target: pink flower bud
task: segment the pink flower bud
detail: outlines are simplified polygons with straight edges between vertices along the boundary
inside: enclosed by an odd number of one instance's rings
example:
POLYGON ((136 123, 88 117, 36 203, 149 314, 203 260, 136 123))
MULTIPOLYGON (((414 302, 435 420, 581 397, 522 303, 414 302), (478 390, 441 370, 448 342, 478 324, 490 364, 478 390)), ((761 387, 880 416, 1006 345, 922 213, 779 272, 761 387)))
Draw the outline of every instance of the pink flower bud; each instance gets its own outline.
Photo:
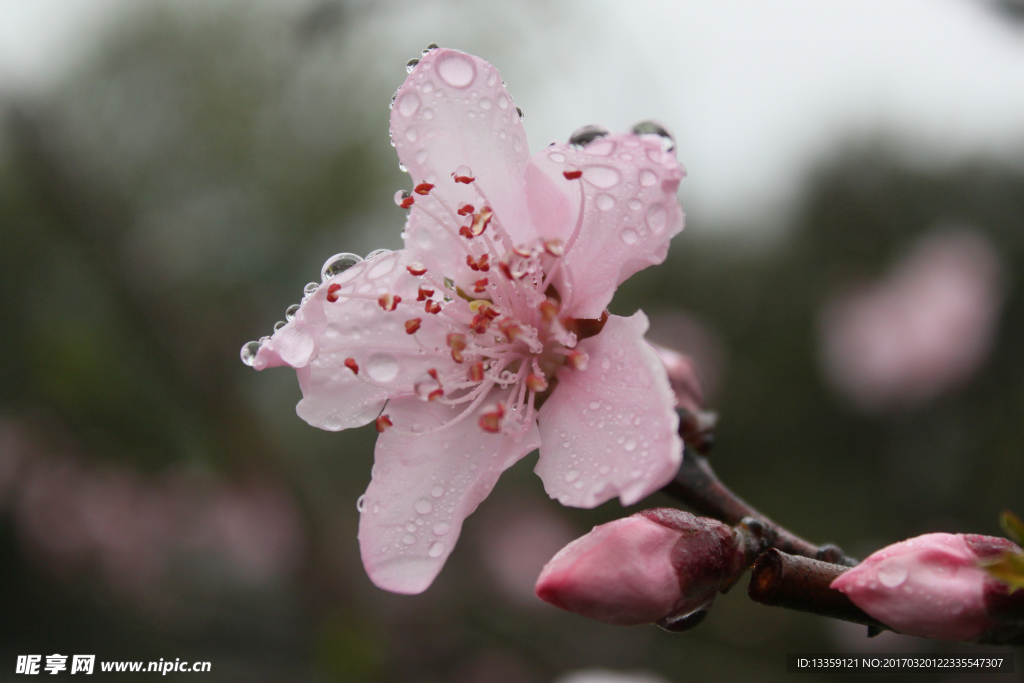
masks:
POLYGON ((649 510, 596 527, 589 533, 566 546, 543 568, 535 589, 538 597, 560 608, 603 622, 620 625, 631 625, 658 622, 667 625, 710 605, 717 593, 743 569, 746 557, 741 536, 733 528, 719 522, 672 509, 662 508, 649 510))
POLYGON ((953 641, 975 641, 996 625, 989 613, 987 598, 1007 592, 980 566, 980 562, 1017 547, 1004 539, 973 535, 933 533, 896 543, 874 553, 856 567, 838 577, 830 586, 844 593, 865 612, 894 629, 910 635, 953 641))

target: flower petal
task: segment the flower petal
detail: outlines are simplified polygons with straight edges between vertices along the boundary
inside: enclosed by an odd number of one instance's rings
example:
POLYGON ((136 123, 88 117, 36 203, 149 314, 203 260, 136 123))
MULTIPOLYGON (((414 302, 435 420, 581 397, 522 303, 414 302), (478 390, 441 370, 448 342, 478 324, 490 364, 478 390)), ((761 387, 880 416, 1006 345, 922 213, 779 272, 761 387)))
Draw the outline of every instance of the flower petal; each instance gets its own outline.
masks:
MULTIPOLYGON (((359 539, 364 566, 373 583, 379 587, 396 593, 417 594, 425 590, 440 571, 460 534, 463 521, 491 491, 501 473, 539 445, 540 439, 536 425, 518 442, 505 435, 488 433, 479 428, 476 411, 459 422, 443 430, 423 435, 408 433, 410 429, 430 430, 460 415, 466 406, 448 406, 438 402, 423 402, 413 397, 389 401, 386 411, 395 425, 378 437, 372 479, 361 504, 359 539)), ((495 391, 490 398, 496 401, 508 393, 495 391)))
POLYGON ((565 264, 570 271, 573 294, 568 310, 576 318, 597 318, 610 302, 616 287, 633 274, 647 267, 664 261, 671 238, 683 229, 683 213, 676 196, 677 186, 686 173, 673 152, 663 151, 660 138, 652 135, 616 134, 599 138, 582 148, 561 144, 548 147, 536 155, 525 175, 527 199, 533 221, 544 238, 558 237, 570 242, 578 216, 581 187, 585 193, 585 211, 580 233, 565 255, 565 264), (552 184, 570 198, 568 212, 552 190, 552 184), (582 170, 581 180, 567 180, 562 173, 570 169, 582 170))
MULTIPOLYGON (((411 175, 414 187, 425 182, 435 186, 427 196, 414 195, 413 217, 426 208, 437 217, 452 221, 457 235, 455 219, 433 196, 440 196, 454 212, 463 201, 479 209, 485 202, 493 209, 498 220, 516 242, 525 242, 534 237, 525 205, 524 170, 530 162, 525 133, 515 106, 496 69, 483 59, 451 49, 434 49, 425 54, 397 92, 391 115, 391 135, 401 162, 411 175), (452 175, 461 167, 468 167, 475 184, 456 183, 452 175), (476 187, 482 189, 487 199, 480 197, 476 187)), ((421 239, 418 225, 407 226, 407 248, 415 248, 421 239)))
POLYGON ((332 431, 365 425, 376 418, 388 396, 412 394, 414 381, 429 369, 435 368, 442 374, 455 363, 442 349, 446 328, 436 316, 424 315, 421 305, 416 303, 417 290, 423 280, 410 274, 406 267, 412 262, 406 252, 397 250, 360 263, 324 283, 317 292, 303 303, 293 321, 274 334, 257 355, 257 367, 271 367, 279 360, 298 369, 298 379, 304 396, 297 406, 299 416, 313 426, 332 431), (377 298, 386 293, 402 297, 395 310, 384 310, 377 298), (406 333, 404 323, 415 317, 421 318, 421 326, 414 336, 406 333), (308 337, 312 346, 311 359, 304 356, 308 337), (355 361, 358 373, 345 365, 348 358, 355 361))
POLYGON ((564 505, 592 508, 617 495, 624 506, 631 505, 668 483, 676 473, 682 457, 682 442, 677 433, 678 417, 674 409, 675 399, 663 366, 656 353, 642 338, 648 327, 647 317, 640 310, 630 318, 611 315, 600 334, 580 342, 576 348, 590 356, 585 370, 575 370, 564 367, 558 372, 558 385, 538 413, 542 443, 536 472, 543 480, 547 493, 564 505))

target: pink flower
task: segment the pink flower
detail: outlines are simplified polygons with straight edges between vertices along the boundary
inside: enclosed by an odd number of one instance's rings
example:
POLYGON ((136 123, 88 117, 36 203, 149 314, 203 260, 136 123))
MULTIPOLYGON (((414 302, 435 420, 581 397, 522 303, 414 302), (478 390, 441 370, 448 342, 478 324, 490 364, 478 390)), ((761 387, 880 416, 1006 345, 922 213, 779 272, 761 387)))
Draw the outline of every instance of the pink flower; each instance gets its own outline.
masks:
POLYGON ((454 547, 463 521, 492 490, 500 473, 539 446, 538 471, 549 494, 567 506, 593 507, 615 496, 628 506, 666 484, 682 458, 673 394, 658 356, 642 338, 649 324, 641 311, 626 319, 605 312, 618 284, 639 270, 664 261, 670 239, 683 228, 676 190, 684 173, 660 128, 648 123, 633 133, 612 135, 586 128, 569 144, 551 145, 530 160, 520 117, 496 70, 482 59, 449 49, 427 51, 394 97, 390 132, 402 164, 412 176, 413 192, 396 195, 396 203, 409 210, 403 250, 358 257, 338 254, 325 265, 322 284, 307 286, 307 296, 288 322, 257 348, 251 342, 242 352, 257 369, 280 365, 296 367, 303 395, 296 412, 313 426, 339 431, 376 421, 379 432, 371 483, 359 504, 361 557, 373 583, 390 591, 413 594, 426 590, 454 547))
POLYGON ((674 509, 652 509, 596 527, 589 533, 566 546, 544 567, 535 587, 538 597, 560 608, 603 622, 620 625, 633 625, 659 622, 667 626, 710 605, 718 592, 744 569, 746 554, 742 537, 730 526, 674 509))
POLYGON ((953 641, 975 641, 995 625, 989 614, 992 599, 1007 592, 979 566, 981 560, 992 558, 1002 551, 1017 548, 1014 544, 1002 539, 973 535, 932 533, 897 543, 877 551, 857 566, 836 579, 830 586, 843 592, 859 607, 873 617, 899 631, 911 635, 953 641))

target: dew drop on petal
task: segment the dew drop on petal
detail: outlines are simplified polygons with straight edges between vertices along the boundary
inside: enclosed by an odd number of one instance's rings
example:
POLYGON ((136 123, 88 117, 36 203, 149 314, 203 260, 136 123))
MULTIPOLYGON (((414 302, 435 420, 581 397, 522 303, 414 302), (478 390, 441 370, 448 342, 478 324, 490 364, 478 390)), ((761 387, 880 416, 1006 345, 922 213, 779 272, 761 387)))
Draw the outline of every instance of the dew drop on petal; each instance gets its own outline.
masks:
POLYGON ((438 536, 442 536, 448 533, 450 529, 450 524, 446 522, 437 522, 433 527, 433 533, 438 536))
POLYGON ((433 507, 432 503, 428 500, 424 498, 420 498, 415 502, 414 507, 415 511, 419 514, 424 515, 428 514, 432 511, 433 507))
POLYGON ((350 253, 339 253, 329 258, 322 267, 321 273, 323 282, 342 273, 363 260, 360 256, 350 253))
POLYGON ((615 204, 615 199, 609 194, 602 193, 596 196, 595 203, 598 209, 603 211, 607 211, 613 208, 615 204))
POLYGON ((636 243, 639 237, 636 231, 631 228, 626 228, 621 232, 620 236, 623 242, 627 244, 631 245, 636 243))
POLYGON ((640 210, 643 204, 639 199, 630 199, 627 203, 628 207, 632 210, 640 210))
POLYGON ((287 308, 285 312, 285 316, 287 321, 292 321, 300 309, 300 304, 293 304, 287 308))
POLYGON ((277 321, 274 326, 273 328, 275 332, 278 331, 284 327, 287 323, 286 321, 277 321))
POLYGON ((464 88, 469 86, 474 80, 476 73, 475 65, 468 56, 453 52, 444 56, 437 64, 438 75, 449 85, 456 88, 464 88))
POLYGON ((657 181, 657 175, 652 171, 648 169, 642 169, 639 174, 639 181, 642 186, 647 187, 653 186, 657 181))
POLYGON ((623 447, 627 452, 631 452, 635 450, 637 446, 637 443, 635 439, 628 439, 625 443, 623 447))
POLYGON ((261 345, 259 341, 251 341, 243 345, 240 352, 241 361, 246 365, 252 367, 255 361, 257 353, 261 345))
POLYGON ((427 120, 431 120, 433 118, 434 114, 432 110, 430 109, 425 109, 422 113, 423 118, 427 120))
POLYGON ((571 483, 575 481, 579 478, 581 474, 579 470, 572 469, 566 472, 565 477, 566 482, 571 483))
POLYGON ((878 569, 878 580, 885 586, 889 588, 894 588, 902 584, 908 578, 908 570, 903 565, 896 562, 889 562, 878 569))
POLYGON ((366 371, 371 378, 378 382, 388 382, 394 379, 398 375, 399 369, 397 361, 391 354, 383 353, 376 353, 370 357, 366 364, 366 371))
POLYGON ((366 256, 366 260, 373 260, 385 255, 392 253, 392 251, 387 249, 379 249, 372 251, 366 256))
POLYGON ((303 291, 306 296, 311 296, 315 294, 319 288, 320 284, 315 282, 310 282, 305 286, 303 291))
POLYGON ((408 61, 406 65, 406 69, 407 73, 412 73, 415 67, 419 62, 419 58, 413 58, 408 61))
POLYGON ((406 117, 410 117, 416 112, 420 105, 420 99, 416 93, 411 91, 403 94, 398 101, 399 112, 406 117))
POLYGON ((439 485, 435 485, 431 490, 431 495, 436 498, 443 496, 444 492, 443 486, 439 485))
POLYGON ((418 134, 415 128, 411 127, 406 130, 405 136, 407 140, 411 142, 415 142, 417 140, 418 134))
POLYGON ((408 534, 403 535, 401 540, 403 544, 408 545, 412 545, 416 540, 414 535, 410 533, 406 533, 408 534))
POLYGON ((517 106, 516 111, 520 120, 524 119, 524 114, 521 108, 517 106))
POLYGON ((436 541, 429 546, 428 553, 429 557, 434 558, 440 557, 445 551, 445 544, 439 541, 436 541))
POLYGON ((608 135, 608 131, 601 127, 594 125, 586 125, 574 131, 570 136, 568 142, 572 146, 581 148, 587 145, 591 142, 597 139, 608 135))
POLYGON ((621 174, 617 169, 607 166, 591 166, 584 169, 584 178, 589 182, 595 186, 602 189, 607 189, 615 186, 621 181, 621 174))
POLYGON ((357 500, 356 505, 357 510, 361 513, 364 512, 366 500, 365 495, 361 495, 357 500))
POLYGON ((655 234, 659 234, 663 232, 667 224, 667 212, 664 206, 660 204, 655 204, 648 208, 646 215, 646 220, 647 224, 655 234))
POLYGON ((479 106, 484 110, 490 110, 492 106, 492 102, 486 98, 480 99, 479 106))
POLYGON ((669 152, 675 150, 675 139, 667 129, 657 122, 648 120, 638 123, 632 127, 632 133, 639 135, 656 135, 660 137, 663 150, 669 152))

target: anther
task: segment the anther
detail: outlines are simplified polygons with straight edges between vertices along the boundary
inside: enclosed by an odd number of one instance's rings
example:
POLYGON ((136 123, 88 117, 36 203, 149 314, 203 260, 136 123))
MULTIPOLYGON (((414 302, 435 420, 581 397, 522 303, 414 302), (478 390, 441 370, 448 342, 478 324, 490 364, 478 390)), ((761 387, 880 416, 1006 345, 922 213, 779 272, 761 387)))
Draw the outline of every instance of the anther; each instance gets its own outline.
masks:
POLYGON ((463 165, 458 167, 452 174, 455 182, 458 183, 469 184, 475 181, 475 179, 472 175, 471 169, 467 166, 463 165))
POLYGON ((481 235, 485 230, 493 215, 493 213, 489 207, 484 207, 478 212, 473 215, 473 221, 471 225, 471 232, 474 237, 481 235))
POLYGON ((568 169, 563 171, 563 175, 566 179, 570 180, 579 179, 582 175, 582 171, 578 169, 568 169))
POLYGON ((433 184, 424 182, 419 184, 414 187, 414 193, 421 195, 427 195, 432 190, 434 186, 433 184))
POLYGON ((471 367, 469 376, 471 381, 475 382, 479 382, 483 381, 485 372, 484 363, 481 361, 476 361, 471 367))
POLYGON ((469 307, 474 314, 480 314, 485 316, 492 320, 501 315, 501 310, 486 299, 479 299, 470 302, 469 307))
POLYGON ((461 203, 457 211, 458 215, 465 216, 473 213, 475 209, 473 205, 466 203, 461 203))
POLYGON ((457 363, 462 363, 464 360, 462 353, 466 348, 467 344, 465 335, 458 333, 450 333, 447 337, 447 343, 451 351, 451 358, 457 363))
POLYGON ((376 419, 375 424, 376 429, 379 433, 383 433, 387 429, 394 425, 388 415, 382 415, 376 419))
POLYGON ((352 358, 345 358, 344 365, 351 370, 354 374, 358 374, 359 370, 359 367, 356 361, 352 358))
POLYGON ((514 320, 506 318, 498 323, 498 327, 500 330, 506 337, 510 343, 515 341, 518 336, 523 333, 520 327, 514 320))
POLYGON ((431 298, 434 293, 434 289, 428 287, 420 286, 418 292, 417 301, 423 301, 431 298))
POLYGON ((471 226, 462 226, 459 230, 459 235, 467 239, 472 239, 474 236, 470 227, 471 226))
POLYGON ((549 298, 539 304, 538 308, 545 322, 550 322, 555 319, 560 309, 558 302, 553 299, 549 298))
POLYGON ((548 387, 548 383, 545 377, 541 375, 530 373, 526 379, 527 388, 531 391, 538 393, 545 391, 548 387))
POLYGON ((562 240, 558 238, 547 240, 544 243, 544 250, 550 255, 554 257, 561 257, 564 253, 564 244, 562 240))
POLYGON ((420 327, 422 322, 422 318, 415 318, 405 322, 405 329, 407 334, 413 334, 418 331, 420 327))
POLYGON ((505 414, 505 405, 500 403, 498 404, 486 407, 482 410, 478 425, 479 423, 480 428, 489 433, 500 433, 502 421, 505 414))
POLYGON ((472 270, 486 272, 490 270, 489 259, 489 254, 483 254, 483 255, 475 259, 471 255, 467 255, 466 260, 467 264, 472 270))
POLYGON ((425 312, 432 314, 436 314, 440 312, 441 308, 440 304, 432 300, 426 300, 424 308, 425 312))
POLYGON ((574 369, 582 371, 586 369, 589 357, 586 353, 574 349, 566 352, 566 363, 574 369))
POLYGON ((488 284, 488 278, 483 278, 478 280, 474 284, 474 292, 479 293, 485 292, 488 284))
POLYGON ((477 334, 484 334, 491 324, 491 319, 485 315, 481 314, 478 314, 473 317, 469 325, 470 329, 477 334))
POLYGON ((394 197, 395 203, 402 208, 407 209, 413 205, 415 200, 407 190, 399 190, 394 197))
POLYGON ((386 311, 394 311, 401 300, 401 296, 385 293, 378 298, 378 302, 382 309, 386 311))
POLYGON ((336 283, 329 285, 327 295, 327 301, 332 303, 337 301, 339 297, 338 294, 341 288, 341 285, 336 283))
POLYGON ((427 268, 421 263, 417 262, 414 262, 407 265, 407 269, 410 274, 414 276, 422 276, 427 272, 427 268))

